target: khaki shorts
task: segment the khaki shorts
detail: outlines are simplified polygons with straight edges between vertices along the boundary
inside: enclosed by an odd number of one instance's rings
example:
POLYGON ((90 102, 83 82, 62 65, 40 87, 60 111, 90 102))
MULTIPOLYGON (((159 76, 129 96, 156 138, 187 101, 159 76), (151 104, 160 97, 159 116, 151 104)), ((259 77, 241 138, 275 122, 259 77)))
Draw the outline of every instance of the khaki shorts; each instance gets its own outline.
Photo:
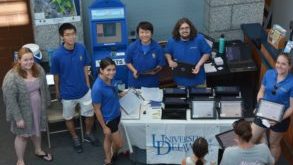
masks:
POLYGON ((63 109, 63 116, 65 120, 70 120, 74 117, 76 105, 79 104, 80 108, 80 114, 85 117, 92 117, 94 114, 92 103, 91 95, 91 91, 89 88, 89 91, 81 98, 80 99, 66 100, 63 99, 62 101, 63 109))

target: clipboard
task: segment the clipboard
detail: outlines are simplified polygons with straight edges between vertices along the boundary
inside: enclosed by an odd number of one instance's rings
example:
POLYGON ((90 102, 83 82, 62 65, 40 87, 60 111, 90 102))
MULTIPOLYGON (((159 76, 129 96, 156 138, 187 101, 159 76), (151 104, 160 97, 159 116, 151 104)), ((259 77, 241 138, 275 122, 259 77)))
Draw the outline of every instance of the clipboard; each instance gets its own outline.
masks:
POLYGON ((263 99, 261 99, 256 110, 256 116, 258 116, 258 117, 273 121, 278 122, 282 121, 284 112, 285 112, 285 105, 277 103, 263 99))

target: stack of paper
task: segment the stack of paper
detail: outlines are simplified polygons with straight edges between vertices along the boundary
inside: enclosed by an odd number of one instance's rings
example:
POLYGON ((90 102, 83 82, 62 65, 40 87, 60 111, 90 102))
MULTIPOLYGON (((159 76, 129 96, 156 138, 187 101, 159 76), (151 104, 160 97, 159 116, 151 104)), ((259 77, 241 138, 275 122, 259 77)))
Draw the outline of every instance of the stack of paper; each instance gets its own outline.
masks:
POLYGON ((120 103, 121 107, 126 114, 129 115, 133 116, 134 115, 138 115, 139 118, 139 115, 142 102, 137 95, 138 94, 135 94, 133 90, 128 90, 128 92, 121 98, 120 99, 120 103))
POLYGON ((151 101, 162 102, 163 96, 163 91, 161 89, 157 88, 152 88, 142 87, 141 90, 141 94, 144 99, 144 100, 149 101, 151 101))
POLYGON ((212 63, 206 63, 205 65, 204 63, 204 68, 206 73, 217 72, 217 68, 216 70, 215 66, 212 65, 212 63))

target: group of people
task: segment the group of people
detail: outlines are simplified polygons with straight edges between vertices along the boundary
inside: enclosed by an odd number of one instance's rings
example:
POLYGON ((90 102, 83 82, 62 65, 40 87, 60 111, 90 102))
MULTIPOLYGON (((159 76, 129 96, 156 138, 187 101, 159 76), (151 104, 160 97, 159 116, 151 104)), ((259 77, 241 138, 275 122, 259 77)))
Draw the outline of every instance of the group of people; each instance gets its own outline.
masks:
POLYGON ((186 18, 181 18, 175 25, 173 30, 171 39, 168 40, 165 50, 163 50, 159 44, 151 38, 154 32, 153 25, 149 22, 140 22, 136 30, 138 38, 135 42, 131 43, 127 49, 126 56, 126 63, 129 69, 128 82, 128 86, 136 88, 147 87, 159 87, 159 76, 158 74, 167 61, 169 67, 174 68, 178 66, 178 62, 194 65, 192 72, 195 76, 191 77, 174 76, 174 80, 178 86, 193 87, 205 84, 205 74, 203 66, 204 64, 209 58, 212 49, 205 40, 204 36, 198 33, 197 30, 190 20, 186 18))
MULTIPOLYGON (((95 146, 100 145, 92 130, 95 116, 104 132, 104 141, 103 146, 105 154, 104 164, 111 164, 117 155, 118 151, 123 145, 123 140, 118 128, 121 117, 119 100, 125 93, 119 93, 114 78, 116 71, 116 65, 111 58, 101 59, 99 70, 99 74, 92 87, 90 86, 89 73, 90 58, 84 46, 76 42, 76 27, 69 23, 63 23, 58 30, 63 42, 55 51, 51 59, 51 72, 54 76, 56 98, 61 100, 63 108, 63 116, 66 121, 66 125, 72 137, 74 151, 79 153, 84 152, 81 143, 76 132, 73 119, 76 105, 80 106, 81 115, 85 117, 85 139, 95 146)), ((168 42, 164 51, 152 37, 154 30, 153 25, 149 22, 139 22, 136 31, 139 38, 128 46, 126 54, 126 64, 129 69, 128 86, 136 88, 145 87, 159 87, 159 81, 158 74, 167 61, 169 67, 174 68, 178 66, 177 62, 189 63, 194 65, 193 73, 195 77, 173 77, 178 86, 194 87, 205 83, 205 73, 203 67, 204 63, 209 59, 211 49, 201 34, 197 33, 196 29, 189 19, 183 17, 175 25, 172 38, 168 42)), ((35 149, 35 155, 46 161, 52 161, 54 156, 42 150, 40 132, 46 129, 46 109, 50 102, 50 95, 47 84, 44 71, 41 66, 34 62, 33 54, 28 48, 21 48, 18 53, 18 58, 13 67, 5 76, 2 87, 4 100, 6 107, 7 120, 11 123, 11 131, 16 135, 15 142, 15 148, 18 161, 16 165, 25 165, 24 154, 28 138, 32 139, 35 149)), ((287 107, 283 122, 273 124, 270 128, 270 149, 276 161, 280 154, 280 141, 284 132, 288 129, 293 103, 293 78, 290 72, 291 66, 291 60, 287 55, 281 54, 277 59, 276 68, 267 71, 258 94, 257 100, 262 98, 283 104, 287 107)), ((260 119, 256 118, 251 128, 247 123, 241 122, 244 128, 235 126, 234 130, 238 138, 240 150, 251 149, 267 128, 262 124, 260 119)), ((199 138, 193 146, 195 155, 183 161, 186 162, 196 162, 196 164, 207 164, 203 157, 208 151, 205 138, 199 138)), ((227 149, 224 154, 222 165, 227 161, 227 155, 235 152, 227 149)), ((266 153, 266 149, 259 149, 266 153)), ((268 156, 268 163, 272 162, 268 156)))
POLYGON ((221 164, 225 165, 234 164, 273 164, 279 160, 281 153, 281 146, 280 142, 284 134, 289 128, 290 121, 293 111, 293 74, 291 73, 292 65, 292 59, 288 55, 284 54, 279 54, 276 60, 275 68, 267 70, 263 78, 257 97, 258 102, 262 99, 284 105, 285 111, 282 119, 280 122, 276 122, 270 121, 269 126, 263 123, 264 120, 256 116, 254 120, 251 125, 249 122, 242 120, 238 121, 233 125, 235 134, 237 135, 238 146, 230 148, 225 150, 221 164), (257 144, 261 143, 266 135, 267 130, 269 130, 268 139, 268 145, 264 144, 257 144))

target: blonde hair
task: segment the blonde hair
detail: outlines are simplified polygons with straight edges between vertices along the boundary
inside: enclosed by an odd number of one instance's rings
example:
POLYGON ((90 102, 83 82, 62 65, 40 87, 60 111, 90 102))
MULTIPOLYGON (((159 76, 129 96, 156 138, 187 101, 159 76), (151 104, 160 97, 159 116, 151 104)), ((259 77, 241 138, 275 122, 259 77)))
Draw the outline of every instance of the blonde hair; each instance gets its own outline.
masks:
MULTIPOLYGON (((22 69, 19 62, 17 61, 16 61, 13 66, 13 67, 16 71, 21 77, 26 78, 27 76, 27 72, 22 69)), ((29 53, 33 54, 31 50, 27 48, 23 48, 23 47, 19 49, 17 59, 20 60, 24 54, 29 53)), ((34 63, 31 69, 32 71, 32 76, 34 77, 38 77, 39 75, 40 74, 38 69, 35 63, 34 63)))

